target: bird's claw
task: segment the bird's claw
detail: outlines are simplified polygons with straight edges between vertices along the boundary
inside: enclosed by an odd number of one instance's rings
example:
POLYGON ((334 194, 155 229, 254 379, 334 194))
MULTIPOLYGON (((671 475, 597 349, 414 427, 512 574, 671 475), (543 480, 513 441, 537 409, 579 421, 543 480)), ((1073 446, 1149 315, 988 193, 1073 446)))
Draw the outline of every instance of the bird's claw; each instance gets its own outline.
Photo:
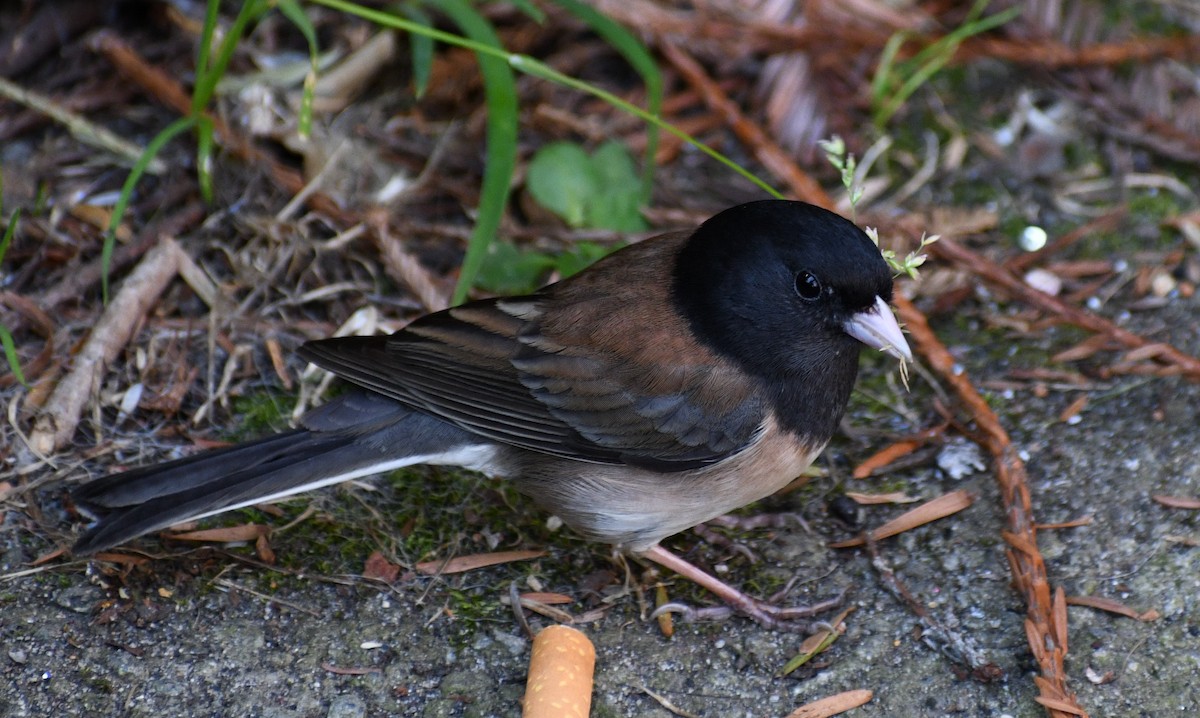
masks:
POLYGON ((807 621, 802 619, 831 610, 841 604, 844 594, 809 606, 778 606, 746 596, 746 601, 738 604, 706 607, 696 607, 680 602, 669 602, 658 607, 650 616, 651 620, 668 613, 677 614, 683 622, 723 621, 738 612, 770 630, 801 633, 811 633, 832 627, 826 621, 807 621))

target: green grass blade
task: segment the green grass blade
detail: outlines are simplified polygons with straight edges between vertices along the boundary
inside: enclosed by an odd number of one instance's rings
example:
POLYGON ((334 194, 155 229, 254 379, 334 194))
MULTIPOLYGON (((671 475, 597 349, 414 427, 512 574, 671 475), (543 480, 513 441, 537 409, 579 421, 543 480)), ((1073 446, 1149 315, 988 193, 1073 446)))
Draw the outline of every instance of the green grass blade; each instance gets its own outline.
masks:
POLYGON ((874 105, 879 106, 884 102, 886 94, 894 87, 894 76, 897 71, 896 55, 910 35, 907 31, 901 31, 892 35, 886 43, 877 65, 876 73, 872 81, 870 94, 874 105))
POLYGON ((197 160, 197 173, 202 197, 206 203, 212 203, 214 195, 213 182, 212 176, 213 168, 214 136, 214 122, 207 116, 202 114, 196 116, 197 160))
MULTIPOLYGON (((12 336, 6 326, 0 324, 0 345, 2 345, 7 363, 18 382, 23 386, 28 387, 28 383, 23 373, 12 336)), ((0 262, 2 262, 11 243, 20 217, 20 208, 16 208, 9 219, 3 235, 0 239, 0 262)))
POLYGON ((312 112, 316 80, 320 59, 319 46, 315 28, 310 19, 304 12, 297 0, 278 0, 278 6, 282 14, 294 24, 304 37, 308 46, 310 58, 310 70, 306 76, 302 93, 301 104, 298 120, 298 133, 301 138, 308 138, 311 132, 312 112))
POLYGON ((546 17, 544 12, 529 0, 509 0, 510 4, 514 6, 519 11, 540 25, 544 22, 546 17))
POLYGON ((151 162, 168 142, 178 135, 189 130, 197 123, 193 117, 183 117, 174 121, 155 136, 147 146, 131 170, 125 181, 112 213, 108 228, 106 231, 101 253, 102 271, 101 281, 103 302, 107 304, 109 296, 109 271, 112 255, 115 245, 115 233, 123 219, 135 187, 151 162))
MULTIPOLYGON (((640 40, 621 25, 602 13, 578 0, 554 0, 562 7, 589 26, 606 42, 620 53, 641 77, 646 89, 646 110, 650 115, 660 116, 663 97, 663 80, 661 71, 649 51, 640 40)), ((641 187, 642 204, 647 204, 651 198, 656 155, 659 142, 659 128, 652 123, 647 130, 647 140, 642 168, 641 187)))
POLYGON ((191 114, 200 114, 207 107, 215 92, 217 84, 224 75, 235 51, 250 25, 268 11, 270 6, 266 0, 244 0, 238 14, 225 34, 215 56, 208 56, 209 63, 205 66, 198 65, 196 69, 196 81, 193 89, 191 114))
POLYGON ((979 18, 989 0, 977 0, 970 10, 963 24, 937 41, 924 48, 908 61, 892 65, 894 50, 891 57, 887 57, 892 41, 885 48, 886 66, 882 57, 876 79, 884 78, 879 82, 873 82, 872 93, 877 102, 887 90, 894 88, 893 92, 874 114, 874 121, 877 127, 885 125, 907 100, 913 94, 947 64, 952 60, 962 42, 972 36, 980 34, 1005 24, 1019 15, 1022 9, 1017 6, 984 18, 979 18), (896 82, 904 77, 897 88, 896 82))
POLYGON ((220 6, 220 0, 207 0, 206 9, 200 42, 197 54, 196 70, 197 76, 208 71, 208 66, 211 59, 211 51, 213 40, 218 22, 220 6))
POLYGON ((16 380, 27 389, 29 385, 21 368, 14 341, 8 329, 0 324, 0 345, 2 345, 6 360, 16 380))
MULTIPOLYGON (((427 90, 434 59, 434 41, 428 36, 423 34, 409 33, 411 59, 413 67, 414 94, 417 99, 422 98, 427 90)), ((428 28, 432 28, 432 19, 423 9, 413 2, 406 2, 396 9, 413 21, 428 28)))
MULTIPOLYGON (((488 112, 486 135, 487 153, 476 223, 472 232, 452 300, 453 304, 461 303, 465 298, 486 256, 488 247, 494 239, 507 204, 510 184, 516 167, 518 118, 516 82, 510 67, 500 58, 490 53, 476 53, 483 81, 488 112)), ((499 40, 489 22, 464 0, 440 0, 437 7, 452 19, 468 38, 502 52, 499 40)))
POLYGON ((3 235, 0 239, 0 262, 2 262, 5 255, 11 244, 20 215, 20 208, 16 208, 13 212, 8 222, 3 235))

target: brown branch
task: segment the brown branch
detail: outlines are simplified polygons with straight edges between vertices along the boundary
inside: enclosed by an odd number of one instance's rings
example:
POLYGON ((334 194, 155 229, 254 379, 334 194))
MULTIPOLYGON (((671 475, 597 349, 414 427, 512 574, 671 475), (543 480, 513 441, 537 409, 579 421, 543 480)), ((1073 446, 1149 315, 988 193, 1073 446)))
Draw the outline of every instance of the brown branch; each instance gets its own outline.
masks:
POLYGON ((1200 56, 1200 35, 1191 34, 1172 37, 1138 37, 1119 42, 1097 43, 1076 48, 1047 38, 1013 40, 990 36, 975 37, 965 41, 956 60, 973 60, 985 57, 1000 59, 1023 65, 1037 65, 1048 68, 1113 65, 1131 62, 1146 62, 1163 57, 1184 60, 1200 56))
POLYGON ((1002 533, 1010 547, 1007 553, 1016 586, 1023 596, 1027 607, 1025 626, 1030 648, 1041 669, 1041 675, 1034 678, 1041 692, 1038 700, 1053 718, 1087 715, 1068 688, 1064 664, 1067 649, 1066 602, 1062 588, 1052 593, 1044 560, 1037 548, 1036 531, 1025 467, 1002 424, 953 357, 932 331, 924 315, 907 298, 897 294, 893 302, 919 350, 932 367, 954 390, 973 417, 980 434, 979 440, 992 454, 1006 516, 1007 530, 1002 533))
POLYGON ((183 251, 171 237, 162 237, 154 249, 149 252, 123 283, 120 290, 97 322, 83 347, 74 358, 71 370, 57 385, 44 407, 39 411, 29 442, 35 454, 47 455, 68 443, 76 428, 86 402, 95 395, 107 365, 116 358, 148 311, 178 272, 183 251))
POLYGON ((669 41, 661 41, 660 46, 664 55, 692 87, 700 93, 711 108, 724 116, 731 128, 741 141, 749 147, 759 161, 774 175, 787 183, 794 197, 830 209, 834 207, 833 200, 810 175, 801 170, 785 151, 758 125, 747 118, 732 99, 707 75, 699 63, 683 50, 669 41))
POLYGON ((1200 360, 1183 352, 1169 344, 1154 342, 1120 327, 1107 319, 1032 288, 1007 269, 949 239, 943 239, 929 247, 931 254, 959 265, 988 282, 1007 291, 1018 300, 1055 315, 1067 322, 1096 333, 1105 335, 1124 346, 1136 350, 1143 350, 1149 353, 1148 357, 1173 367, 1194 379, 1200 379, 1200 360))

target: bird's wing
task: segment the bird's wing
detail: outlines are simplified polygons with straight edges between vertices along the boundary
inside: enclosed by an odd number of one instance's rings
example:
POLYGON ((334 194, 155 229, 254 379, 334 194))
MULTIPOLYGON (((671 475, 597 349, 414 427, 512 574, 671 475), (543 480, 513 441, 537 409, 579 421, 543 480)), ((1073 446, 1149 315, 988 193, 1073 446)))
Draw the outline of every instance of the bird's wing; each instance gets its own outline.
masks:
POLYGON ((683 470, 717 462, 751 444, 763 423, 766 409, 754 380, 693 339, 685 322, 672 307, 660 267, 663 257, 639 245, 628 249, 619 273, 598 267, 525 298, 478 301, 424 317, 389 337, 346 337, 309 342, 300 348, 300 356, 348 380, 445 419, 482 436, 525 449, 583 461, 630 464, 665 471, 683 470))

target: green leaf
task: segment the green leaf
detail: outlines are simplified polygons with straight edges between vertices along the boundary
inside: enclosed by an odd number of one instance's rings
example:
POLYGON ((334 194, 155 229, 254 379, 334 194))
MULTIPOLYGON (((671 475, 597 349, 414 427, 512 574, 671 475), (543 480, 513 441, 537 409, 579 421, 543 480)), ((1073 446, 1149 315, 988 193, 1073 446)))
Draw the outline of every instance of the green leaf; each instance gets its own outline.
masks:
POLYGON ((578 242, 572 248, 555 259, 555 268, 559 274, 564 279, 581 271, 598 260, 620 248, 624 244, 604 245, 592 242, 578 242))
POLYGON ((208 116, 201 114, 196 116, 197 162, 197 172, 202 197, 206 203, 212 203, 214 196, 212 173, 213 167, 214 134, 215 130, 213 122, 208 116))
MULTIPOLYGON (((558 4, 592 28, 601 38, 619 52, 641 77, 646 89, 646 108, 649 115, 655 118, 659 118, 663 97, 663 78, 657 62, 642 42, 626 28, 592 7, 578 0, 555 0, 558 4)), ((659 142, 658 124, 650 122, 647 129, 647 141, 644 155, 640 194, 641 204, 647 204, 651 198, 655 158, 659 142)))
POLYGON ((209 55, 209 48, 214 32, 209 23, 216 24, 216 11, 214 6, 218 4, 218 0, 209 0, 209 8, 203 33, 196 71, 196 81, 193 89, 191 111, 193 115, 202 113, 208 105, 216 89, 217 84, 224 75, 238 45, 250 25, 271 8, 265 0, 244 0, 238 14, 225 33, 215 56, 209 55))
POLYGON ((639 211, 642 200, 636 169, 632 158, 624 145, 616 141, 608 141, 595 151, 591 159, 597 181, 597 191, 589 208, 589 226, 623 232, 636 232, 643 231, 648 228, 639 211))
POLYGON ((593 169, 592 160, 579 145, 569 142, 556 142, 545 145, 536 152, 529 165, 527 173, 527 186, 536 201, 559 216, 572 228, 583 227, 587 219, 586 207, 598 188, 598 179, 593 169))
POLYGON ((527 174, 527 186, 535 201, 559 216, 572 228, 589 227, 625 232, 643 231, 647 227, 639 211, 642 201, 636 168, 626 148, 620 142, 608 141, 589 156, 578 144, 567 142, 551 143, 540 149, 531 160, 527 174))
POLYGON ((492 243, 488 250, 487 260, 481 267, 476 279, 476 285, 491 293, 507 295, 528 293, 541 285, 549 272, 555 268, 555 260, 546 254, 530 250, 524 250, 507 241, 497 241, 492 243))
POLYGON ((604 229, 620 232, 641 232, 648 228, 640 213, 640 195, 634 182, 624 187, 610 187, 598 192, 592 197, 588 206, 588 226, 599 229, 604 229))
POLYGON ((952 59, 962 42, 972 36, 986 32, 1010 21, 1021 13, 1021 7, 1017 6, 984 18, 979 18, 990 0, 977 0, 959 27, 924 48, 913 57, 903 62, 896 62, 896 57, 901 46, 908 36, 902 32, 893 36, 886 44, 871 86, 872 99, 875 106, 873 118, 877 128, 885 125, 909 97, 932 78, 936 73, 952 59))
POLYGON ((624 145, 616 140, 609 140, 600 146, 593 154, 591 159, 599 181, 606 184, 621 184, 626 185, 631 181, 637 181, 637 173, 632 158, 624 145))

